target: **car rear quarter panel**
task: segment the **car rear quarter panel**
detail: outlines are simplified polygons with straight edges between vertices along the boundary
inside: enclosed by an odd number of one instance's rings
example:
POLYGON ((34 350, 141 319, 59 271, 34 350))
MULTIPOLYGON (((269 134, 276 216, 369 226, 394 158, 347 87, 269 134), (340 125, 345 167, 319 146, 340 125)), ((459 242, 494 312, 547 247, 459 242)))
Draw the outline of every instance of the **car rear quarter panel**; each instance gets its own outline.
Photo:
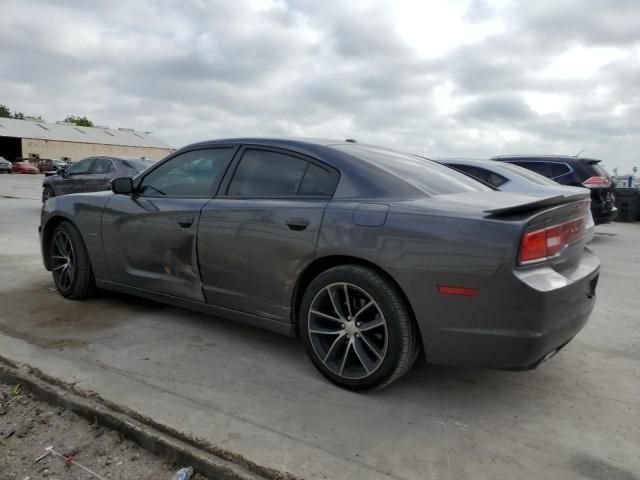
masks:
POLYGON ((379 266, 397 283, 409 301, 426 347, 433 331, 449 327, 456 322, 451 307, 467 309, 472 305, 474 298, 443 296, 438 292, 437 285, 444 285, 477 288, 483 296, 491 289, 495 278, 505 266, 511 269, 515 264, 522 228, 520 222, 509 222, 480 218, 460 218, 454 214, 409 213, 396 209, 391 205, 385 224, 378 227, 358 226, 352 221, 354 210, 359 204, 354 202, 334 202, 327 207, 317 248, 317 257, 344 255, 361 259, 379 266))

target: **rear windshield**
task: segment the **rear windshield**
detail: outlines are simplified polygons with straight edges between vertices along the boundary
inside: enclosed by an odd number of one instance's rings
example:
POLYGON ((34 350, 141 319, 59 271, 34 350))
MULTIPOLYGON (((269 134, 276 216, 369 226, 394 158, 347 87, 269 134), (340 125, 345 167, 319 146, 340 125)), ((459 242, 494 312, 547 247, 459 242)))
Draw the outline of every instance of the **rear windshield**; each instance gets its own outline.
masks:
POLYGON ((353 144, 339 144, 332 147, 371 163, 388 172, 398 177, 420 190, 430 195, 438 195, 479 191, 493 191, 489 187, 463 174, 445 166, 424 158, 375 147, 353 144))
POLYGON ((558 183, 540 174, 534 172, 523 167, 506 162, 501 162, 500 165, 504 168, 518 175, 527 179, 534 183, 541 185, 559 185, 558 183))
POLYGON ((595 177, 596 176, 601 176, 605 177, 610 178, 610 176, 606 169, 597 162, 589 162, 590 166, 596 173, 595 177))
POLYGON ((123 160, 123 164, 127 167, 137 172, 137 173, 141 172, 152 165, 154 163, 150 161, 132 159, 123 160))

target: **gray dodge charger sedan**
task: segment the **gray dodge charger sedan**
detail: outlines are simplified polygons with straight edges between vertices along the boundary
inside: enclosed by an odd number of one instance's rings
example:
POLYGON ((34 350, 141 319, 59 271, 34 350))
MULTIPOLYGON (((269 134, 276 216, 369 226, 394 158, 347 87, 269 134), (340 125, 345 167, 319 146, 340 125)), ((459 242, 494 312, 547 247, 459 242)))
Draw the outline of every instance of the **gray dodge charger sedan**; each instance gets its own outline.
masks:
POLYGON ((589 208, 588 193, 534 196, 495 191, 465 175, 428 160, 386 149, 347 141, 240 138, 205 142, 187 146, 135 177, 114 179, 111 191, 53 197, 43 205, 40 233, 45 267, 51 271, 60 294, 71 299, 85 299, 98 288, 124 292, 240 321, 302 339, 312 361, 323 375, 342 387, 359 390, 383 387, 407 372, 421 352, 430 363, 524 370, 541 365, 567 343, 583 328, 594 306, 600 261, 584 243, 584 230, 589 208))

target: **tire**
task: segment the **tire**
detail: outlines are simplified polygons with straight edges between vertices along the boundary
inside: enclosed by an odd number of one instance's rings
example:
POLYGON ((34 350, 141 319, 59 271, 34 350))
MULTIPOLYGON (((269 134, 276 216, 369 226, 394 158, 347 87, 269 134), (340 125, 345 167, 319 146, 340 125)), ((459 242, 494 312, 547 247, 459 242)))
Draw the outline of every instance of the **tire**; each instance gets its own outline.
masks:
POLYGON ((42 202, 44 203, 50 198, 54 197, 55 193, 53 189, 49 186, 45 186, 43 189, 42 198, 42 202))
POLYGON ((60 294, 66 298, 76 300, 88 298, 95 294, 95 281, 88 254, 81 235, 77 228, 70 222, 64 221, 56 227, 51 237, 51 243, 49 247, 50 263, 55 284, 60 294))
POLYGON ((394 285, 376 271, 366 267, 354 265, 343 265, 326 270, 313 280, 304 293, 298 318, 300 334, 308 354, 316 368, 329 380, 344 388, 357 391, 379 389, 395 381, 408 371, 418 356, 417 328, 408 307, 394 285), (345 300, 348 296, 349 305, 345 300))

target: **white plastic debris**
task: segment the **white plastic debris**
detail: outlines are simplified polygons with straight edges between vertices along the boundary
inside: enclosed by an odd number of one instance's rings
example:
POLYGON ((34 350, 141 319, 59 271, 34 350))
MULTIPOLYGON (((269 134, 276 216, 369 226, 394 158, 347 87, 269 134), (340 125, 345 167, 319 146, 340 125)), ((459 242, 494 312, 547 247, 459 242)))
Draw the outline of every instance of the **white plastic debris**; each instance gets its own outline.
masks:
POLYGON ((194 472, 193 467, 189 466, 190 467, 182 468, 176 472, 172 478, 172 480, 189 480, 193 474, 194 472))

